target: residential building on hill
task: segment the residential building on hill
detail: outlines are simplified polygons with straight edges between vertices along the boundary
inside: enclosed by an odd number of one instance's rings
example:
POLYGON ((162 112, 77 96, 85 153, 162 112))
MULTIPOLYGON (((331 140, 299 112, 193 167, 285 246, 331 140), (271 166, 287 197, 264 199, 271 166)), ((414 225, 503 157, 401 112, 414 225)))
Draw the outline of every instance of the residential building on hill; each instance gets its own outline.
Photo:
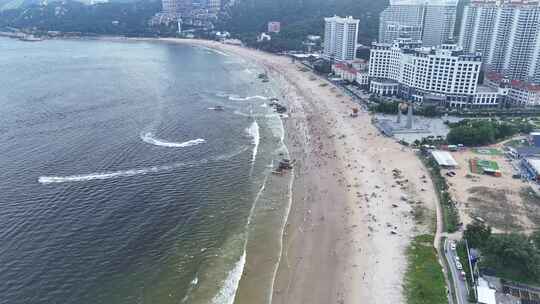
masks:
POLYGON ((359 25, 359 20, 350 16, 345 18, 334 16, 335 17, 325 18, 324 47, 323 53, 325 58, 338 61, 351 61, 355 59, 356 55, 357 44, 359 25))
POLYGON ((466 51, 482 53, 486 71, 502 74, 506 78, 534 83, 540 83, 540 1, 536 0, 474 0, 465 7, 460 30, 459 43, 466 51))
POLYGON ((379 37, 378 42, 385 43, 392 43, 399 38, 410 38, 413 40, 421 40, 424 46, 437 46, 446 43, 454 38, 454 32, 458 0, 390 0, 390 6, 385 9, 380 16, 379 31, 379 37))

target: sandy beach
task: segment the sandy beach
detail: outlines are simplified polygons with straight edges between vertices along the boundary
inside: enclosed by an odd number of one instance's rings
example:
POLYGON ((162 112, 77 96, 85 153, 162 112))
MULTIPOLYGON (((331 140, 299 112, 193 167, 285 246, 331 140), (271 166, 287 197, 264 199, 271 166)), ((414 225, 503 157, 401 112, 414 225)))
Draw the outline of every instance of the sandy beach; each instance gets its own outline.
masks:
POLYGON ((290 58, 265 53, 241 47, 206 41, 163 39, 169 41, 204 45, 254 61, 267 69, 270 77, 282 83, 282 97, 289 110, 289 117, 286 121, 287 143, 293 159, 297 160, 291 210, 284 235, 281 260, 273 286, 272 303, 404 303, 403 278, 407 265, 405 251, 413 236, 423 232, 435 230, 436 195, 428 173, 411 149, 401 146, 392 139, 384 137, 371 125, 371 115, 363 112, 356 118, 350 117, 351 108, 356 106, 353 100, 331 84, 310 72, 301 71, 298 63, 292 63, 290 58), (417 224, 412 214, 414 207, 425 210, 423 224, 417 224))

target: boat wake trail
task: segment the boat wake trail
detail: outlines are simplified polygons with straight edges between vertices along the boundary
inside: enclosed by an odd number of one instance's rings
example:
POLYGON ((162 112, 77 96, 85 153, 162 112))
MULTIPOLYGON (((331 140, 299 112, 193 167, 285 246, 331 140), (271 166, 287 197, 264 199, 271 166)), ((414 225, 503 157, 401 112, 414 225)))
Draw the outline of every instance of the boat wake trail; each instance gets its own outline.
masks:
POLYGON ((195 139, 180 143, 174 142, 170 142, 155 138, 153 134, 149 132, 145 132, 147 133, 142 133, 140 136, 143 141, 150 144, 163 147, 176 148, 182 148, 194 146, 207 142, 203 139, 195 139))
MULTIPOLYGON (((104 180, 117 178, 124 177, 130 177, 134 176, 160 172, 167 171, 189 165, 194 165, 197 163, 177 163, 171 165, 157 166, 144 168, 110 172, 94 173, 81 175, 63 176, 45 176, 39 177, 38 181, 42 184, 60 183, 73 182, 79 182, 95 180, 104 180)), ((202 161, 198 163, 203 163, 207 161, 202 161)))
POLYGON ((243 97, 232 96, 229 96, 228 99, 234 101, 247 101, 255 99, 268 100, 269 100, 269 97, 257 95, 253 96, 243 97))
POLYGON ((213 161, 220 161, 231 158, 242 153, 248 149, 244 147, 230 154, 226 154, 210 159, 203 159, 198 161, 186 162, 180 162, 167 165, 155 166, 143 168, 126 170, 107 172, 93 173, 80 175, 62 176, 43 176, 38 178, 38 182, 42 184, 64 183, 73 182, 82 182, 96 180, 104 180, 136 176, 141 175, 152 174, 169 171, 184 167, 200 165, 213 161))
POLYGON ((253 150, 252 157, 252 162, 255 162, 258 151, 258 147, 260 142, 260 129, 258 124, 256 120, 246 129, 246 133, 251 137, 252 137, 253 150))

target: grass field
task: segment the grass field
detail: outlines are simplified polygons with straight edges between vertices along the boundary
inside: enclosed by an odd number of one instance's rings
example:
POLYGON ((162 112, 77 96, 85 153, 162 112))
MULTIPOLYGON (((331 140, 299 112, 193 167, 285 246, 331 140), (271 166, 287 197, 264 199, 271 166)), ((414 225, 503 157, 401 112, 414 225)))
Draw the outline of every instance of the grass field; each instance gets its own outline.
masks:
POLYGON ((490 172, 499 171, 500 169, 498 164, 496 161, 477 159, 471 159, 469 162, 470 167, 470 171, 475 174, 483 174, 487 171, 490 172))
POLYGON ((485 155, 502 155, 503 153, 499 149, 493 148, 475 148, 471 150, 476 154, 485 155))
POLYGON ((404 289, 408 304, 437 304, 448 303, 444 277, 441 266, 438 262, 436 252, 433 246, 434 235, 417 235, 413 240, 407 252, 409 265, 406 273, 404 289))

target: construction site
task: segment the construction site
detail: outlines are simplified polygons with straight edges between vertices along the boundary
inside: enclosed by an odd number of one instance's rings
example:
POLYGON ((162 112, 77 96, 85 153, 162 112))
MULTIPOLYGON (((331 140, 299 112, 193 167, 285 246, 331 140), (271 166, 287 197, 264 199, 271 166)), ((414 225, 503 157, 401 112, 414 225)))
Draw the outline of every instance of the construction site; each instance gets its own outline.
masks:
POLYGON ((535 228, 540 227, 540 197, 534 189, 535 184, 521 178, 521 169, 518 162, 505 155, 501 145, 484 148, 463 148, 453 152, 446 152, 454 162, 456 166, 441 166, 443 175, 447 180, 449 191, 459 211, 460 218, 464 226, 476 220, 486 223, 497 232, 509 232, 513 231, 532 232, 535 228))

